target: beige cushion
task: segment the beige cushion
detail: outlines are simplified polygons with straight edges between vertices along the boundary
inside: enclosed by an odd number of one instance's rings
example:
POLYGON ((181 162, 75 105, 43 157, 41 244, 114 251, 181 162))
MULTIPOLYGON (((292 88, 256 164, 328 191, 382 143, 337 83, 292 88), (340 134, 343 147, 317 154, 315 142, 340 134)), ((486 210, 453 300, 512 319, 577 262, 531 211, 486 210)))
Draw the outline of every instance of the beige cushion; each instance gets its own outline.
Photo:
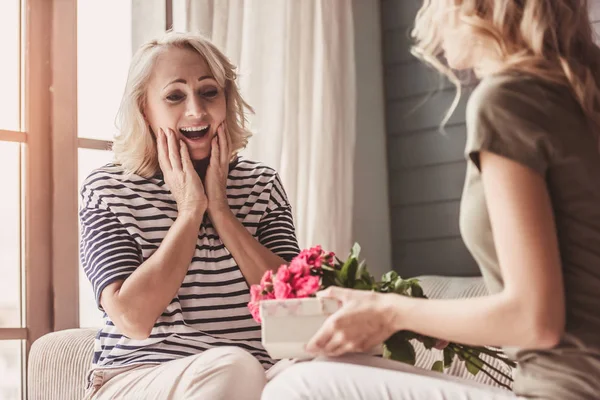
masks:
POLYGON ((86 383, 86 372, 90 369, 93 352, 94 339, 97 329, 71 329, 50 333, 33 342, 29 356, 28 365, 28 400, 81 400, 84 395, 86 383))
POLYGON ((442 298, 446 299, 478 297, 485 296, 488 292, 481 277, 456 277, 426 276, 418 277, 425 294, 430 298, 442 298))

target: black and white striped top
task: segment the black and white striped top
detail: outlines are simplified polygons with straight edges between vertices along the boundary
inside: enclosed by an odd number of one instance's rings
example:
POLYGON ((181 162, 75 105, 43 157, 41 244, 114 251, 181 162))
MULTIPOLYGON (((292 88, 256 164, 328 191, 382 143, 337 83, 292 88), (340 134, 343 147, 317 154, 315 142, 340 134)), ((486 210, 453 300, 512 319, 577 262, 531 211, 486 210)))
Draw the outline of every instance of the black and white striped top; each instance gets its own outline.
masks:
MULTIPOLYGON (((195 354, 216 346, 238 346, 250 352, 267 368, 274 364, 261 344, 260 327, 252 318, 247 307, 250 298, 248 285, 231 254, 206 216, 198 232, 196 250, 186 276, 177 294, 156 322, 148 339, 135 340, 122 335, 108 316, 104 313, 104 326, 96 337, 92 367, 113 367, 142 363, 159 363, 195 354)), ((146 179, 136 175, 126 178, 121 166, 109 164, 92 172, 82 185, 80 217, 81 230, 80 257, 85 272, 93 287, 98 307, 102 310, 99 300, 101 291, 113 281, 125 279, 145 260, 157 250, 177 216, 176 202, 161 177, 146 179)), ((227 197, 231 209, 246 228, 259 242, 289 262, 299 252, 290 206, 278 175, 274 170, 259 163, 241 159, 231 167, 227 182, 227 197)))

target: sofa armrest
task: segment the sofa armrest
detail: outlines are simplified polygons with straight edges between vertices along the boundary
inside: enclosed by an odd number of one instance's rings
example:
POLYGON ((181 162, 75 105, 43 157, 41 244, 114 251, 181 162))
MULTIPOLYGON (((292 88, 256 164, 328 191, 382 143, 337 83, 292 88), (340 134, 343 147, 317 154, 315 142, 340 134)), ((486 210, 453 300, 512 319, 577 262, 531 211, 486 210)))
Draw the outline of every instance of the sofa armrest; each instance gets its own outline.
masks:
POLYGON ((94 341, 97 329, 70 329, 47 334, 35 341, 31 347, 28 362, 28 400, 81 400, 84 395, 86 383, 86 374, 91 365, 94 341))

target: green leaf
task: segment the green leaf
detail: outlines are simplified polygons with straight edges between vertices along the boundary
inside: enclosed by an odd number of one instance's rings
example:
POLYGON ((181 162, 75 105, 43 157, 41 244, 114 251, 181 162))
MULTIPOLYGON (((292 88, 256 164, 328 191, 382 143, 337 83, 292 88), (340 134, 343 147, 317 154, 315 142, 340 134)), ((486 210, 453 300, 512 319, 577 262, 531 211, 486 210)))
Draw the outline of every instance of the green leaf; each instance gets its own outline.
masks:
POLYGON ((389 271, 382 276, 382 280, 384 283, 388 283, 393 281, 397 279, 398 277, 398 276, 397 272, 393 271, 389 271))
POLYGON ((432 371, 443 372, 444 365, 442 361, 436 361, 433 365, 432 367, 432 371))
POLYGON ((355 277, 356 280, 363 279, 363 275, 365 274, 366 271, 368 277, 368 273, 366 270, 366 264, 364 260, 363 260, 358 265, 355 277))
POLYGON ((339 274, 339 277, 344 287, 351 288, 354 286, 355 279, 358 266, 358 261, 356 258, 350 257, 344 264, 339 274))
POLYGON ((391 353, 385 344, 383 347, 383 352, 382 354, 383 358, 390 359, 391 359, 391 353))
POLYGON ((398 278, 395 282, 393 291, 397 294, 402 295, 408 295, 408 290, 411 286, 410 281, 404 280, 398 278))
POLYGON ((422 288, 418 282, 412 282, 411 285, 411 297, 424 298, 425 296, 422 288))
POLYGON ((449 368, 452 364, 453 361, 455 357, 455 353, 450 347, 446 347, 443 351, 444 361, 444 366, 445 368, 449 368))
POLYGON ((365 260, 361 261, 357 269, 356 275, 356 279, 358 280, 362 280, 364 282, 368 284, 370 289, 373 289, 373 285, 376 283, 372 275, 369 273, 365 260))
POLYGON ((350 257, 358 259, 361 251, 361 247, 358 243, 354 243, 353 248, 352 246, 350 257))
POLYGON ((472 356, 478 356, 482 353, 481 352, 478 348, 474 348, 470 347, 468 349, 468 354, 470 354, 472 356))
POLYGON ((389 358, 393 360, 400 361, 411 365, 415 365, 416 361, 416 354, 413 346, 409 341, 395 335, 392 335, 385 343, 386 348, 389 350, 390 354, 389 358))
POLYGON ((465 361, 466 367, 469 373, 473 375, 477 375, 483 367, 483 364, 482 360, 478 357, 465 354, 465 361))
POLYGON ((359 280, 355 281, 354 286, 353 288, 359 290, 372 290, 372 285, 369 283, 368 283, 361 279, 362 280, 359 280))
POLYGON ((435 345, 437 341, 436 339, 429 337, 423 337, 422 340, 423 345, 424 343, 424 347, 428 350, 432 349, 435 345))

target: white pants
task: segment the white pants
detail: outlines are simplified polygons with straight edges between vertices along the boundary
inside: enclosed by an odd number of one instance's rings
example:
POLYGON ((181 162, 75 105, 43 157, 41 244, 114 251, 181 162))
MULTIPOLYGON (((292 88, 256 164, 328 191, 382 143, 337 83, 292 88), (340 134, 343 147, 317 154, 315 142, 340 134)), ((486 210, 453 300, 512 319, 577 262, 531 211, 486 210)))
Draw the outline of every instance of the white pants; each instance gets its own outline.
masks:
POLYGON ((283 370, 266 385, 262 395, 262 400, 374 400, 512 400, 518 399, 512 392, 471 381, 415 367, 402 363, 365 355, 349 355, 338 358, 321 358, 311 362, 299 363, 283 370))
POLYGON ((86 394, 86 399, 100 400, 117 399, 134 400, 138 399, 151 400, 207 399, 214 400, 258 400, 267 381, 264 368, 250 353, 235 347, 221 347, 211 349, 196 355, 156 365, 142 365, 112 369, 102 369, 95 371, 92 376, 92 386, 86 394))

